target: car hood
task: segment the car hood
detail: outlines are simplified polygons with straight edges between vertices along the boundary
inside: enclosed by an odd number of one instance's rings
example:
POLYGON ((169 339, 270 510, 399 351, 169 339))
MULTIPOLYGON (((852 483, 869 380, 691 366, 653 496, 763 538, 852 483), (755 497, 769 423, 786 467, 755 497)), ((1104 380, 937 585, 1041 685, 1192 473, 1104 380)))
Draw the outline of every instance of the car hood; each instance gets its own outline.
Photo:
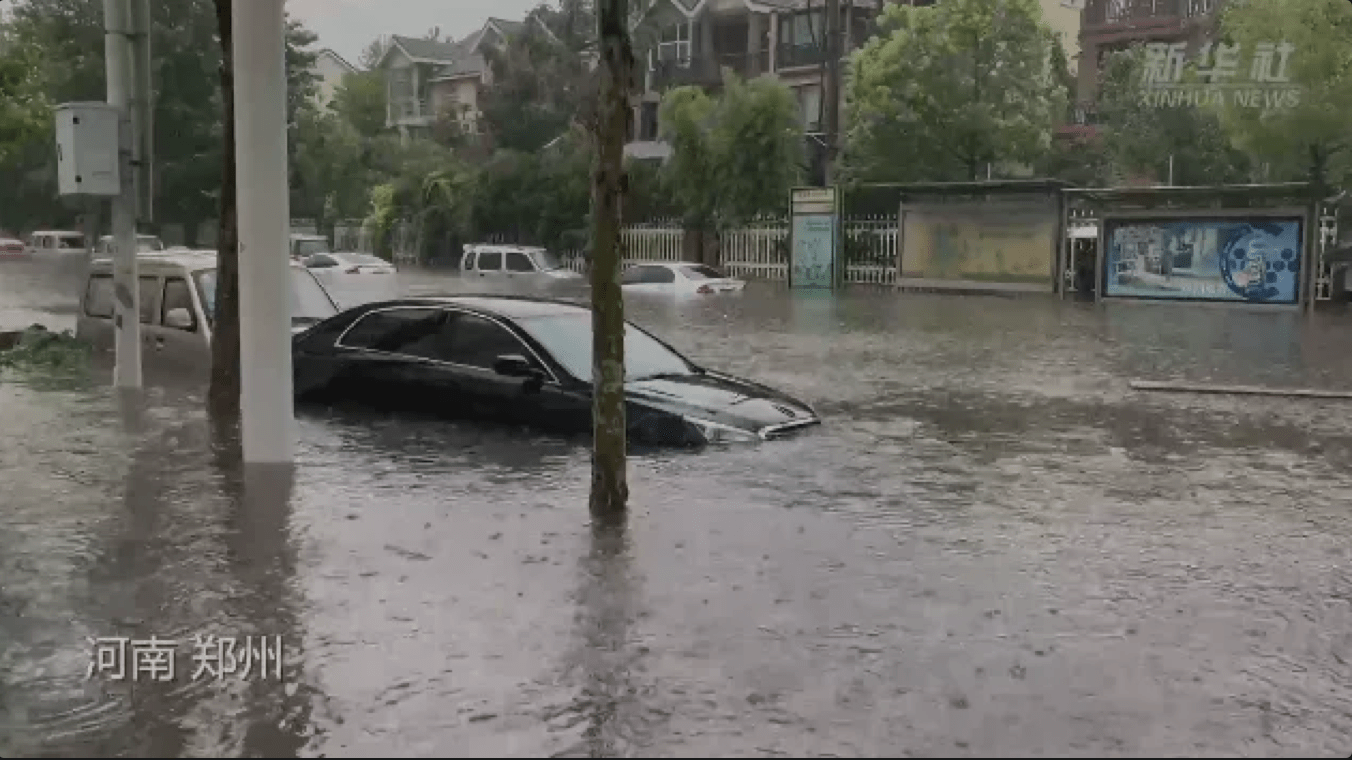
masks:
POLYGON ((780 425, 807 424, 818 421, 815 411, 805 403, 758 383, 726 375, 706 371, 700 374, 686 375, 669 375, 656 378, 634 380, 626 383, 626 396, 631 401, 691 417, 753 431, 780 425))

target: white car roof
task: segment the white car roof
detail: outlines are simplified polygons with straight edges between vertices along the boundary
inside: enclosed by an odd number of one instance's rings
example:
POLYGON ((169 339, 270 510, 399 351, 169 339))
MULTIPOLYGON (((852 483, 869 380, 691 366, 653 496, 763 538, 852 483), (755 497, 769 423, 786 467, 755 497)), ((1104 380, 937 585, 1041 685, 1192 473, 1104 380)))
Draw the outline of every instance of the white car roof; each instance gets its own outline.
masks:
POLYGON ((547 249, 539 246, 532 246, 508 244, 469 244, 465 246, 465 253, 473 252, 542 252, 547 249))
POLYGON ((83 233, 77 231, 63 230, 36 230, 29 234, 34 235, 47 235, 70 236, 83 236, 83 233))
MULTIPOLYGON (((193 273, 199 271, 217 268, 217 252, 213 250, 196 250, 170 249, 172 250, 139 253, 137 257, 137 267, 140 273, 146 273, 170 271, 193 273)), ((91 270, 101 273, 112 270, 112 258, 98 258, 91 263, 91 270)), ((289 266, 294 269, 305 269, 297 262, 288 261, 289 266)))

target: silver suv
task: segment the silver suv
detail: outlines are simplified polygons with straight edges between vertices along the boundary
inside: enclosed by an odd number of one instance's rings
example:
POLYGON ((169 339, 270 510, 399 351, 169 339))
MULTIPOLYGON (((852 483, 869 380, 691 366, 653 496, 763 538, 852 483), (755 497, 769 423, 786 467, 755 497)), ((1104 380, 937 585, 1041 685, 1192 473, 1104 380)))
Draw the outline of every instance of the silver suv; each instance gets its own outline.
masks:
POLYGON ((582 283, 582 275, 565 267, 557 255, 543 248, 511 245, 470 244, 465 246, 461 264, 462 276, 472 282, 476 281, 491 286, 504 285, 513 289, 547 289, 560 285, 582 283))

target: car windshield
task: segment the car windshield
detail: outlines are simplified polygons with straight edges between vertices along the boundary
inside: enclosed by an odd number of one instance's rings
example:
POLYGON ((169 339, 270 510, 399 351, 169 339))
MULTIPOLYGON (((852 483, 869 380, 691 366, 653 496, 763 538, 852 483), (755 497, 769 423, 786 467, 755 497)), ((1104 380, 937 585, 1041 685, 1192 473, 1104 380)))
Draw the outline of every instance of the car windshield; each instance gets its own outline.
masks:
POLYGON ((692 266, 685 266, 680 269, 688 280, 722 279, 725 276, 712 267, 700 265, 694 265, 692 266))
POLYGON ((79 249, 85 247, 84 237, 80 235, 65 234, 58 237, 58 247, 62 249, 79 249))
MULTIPOLYGON (((590 313, 585 313, 519 319, 519 324, 548 350, 569 374, 580 380, 589 380, 592 376, 592 319, 590 313)), ((666 375, 691 375, 696 373, 687 361, 670 349, 632 325, 626 325, 624 353, 626 380, 633 380, 666 375)))
POLYGON ((293 246, 293 252, 295 256, 301 258, 321 253, 330 253, 328 243, 325 239, 302 239, 294 241, 293 246))
POLYGON ((157 237, 151 236, 139 236, 137 243, 139 252, 156 252, 164 250, 164 244, 157 237))
MULTIPOLYGON (((322 287, 307 270, 291 268, 290 272, 291 276, 291 310, 293 323, 311 323, 325 319, 337 313, 337 308, 322 287)), ((201 301, 208 320, 213 325, 216 302, 217 274, 216 270, 202 270, 195 275, 201 301)))
POLYGON ((553 252, 545 250, 530 251, 531 258, 533 258, 539 270, 546 271, 562 269, 563 265, 561 260, 558 255, 553 252))

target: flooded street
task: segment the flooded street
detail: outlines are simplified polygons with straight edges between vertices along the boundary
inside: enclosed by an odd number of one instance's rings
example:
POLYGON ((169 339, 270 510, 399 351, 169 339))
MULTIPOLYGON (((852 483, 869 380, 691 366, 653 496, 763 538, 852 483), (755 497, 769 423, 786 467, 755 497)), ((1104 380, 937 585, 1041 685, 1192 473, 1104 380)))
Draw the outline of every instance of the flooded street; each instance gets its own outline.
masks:
MULTIPOLYGON (((592 532, 587 523, 587 444, 472 424, 341 411, 302 411, 295 470, 241 468, 204 415, 201 387, 157 382, 139 400, 114 394, 102 364, 84 381, 0 375, 0 756, 563 756, 1347 756, 1352 750, 1352 401, 1134 393, 1132 378, 1352 389, 1352 314, 1257 313, 1223 308, 857 292, 828 297, 754 283, 736 298, 631 300, 627 315, 703 365, 762 381, 815 405, 826 424, 803 436, 758 446, 666 453, 631 460, 632 519, 625 535, 592 532), (175 638, 183 650, 173 683, 87 678, 92 637, 175 638), (285 655, 281 680, 256 673, 193 679, 192 638, 281 636, 285 655)), ((68 262, 0 262, 0 328, 73 327, 82 265, 68 262)), ((455 290, 455 278, 404 273, 409 292, 455 290)))

